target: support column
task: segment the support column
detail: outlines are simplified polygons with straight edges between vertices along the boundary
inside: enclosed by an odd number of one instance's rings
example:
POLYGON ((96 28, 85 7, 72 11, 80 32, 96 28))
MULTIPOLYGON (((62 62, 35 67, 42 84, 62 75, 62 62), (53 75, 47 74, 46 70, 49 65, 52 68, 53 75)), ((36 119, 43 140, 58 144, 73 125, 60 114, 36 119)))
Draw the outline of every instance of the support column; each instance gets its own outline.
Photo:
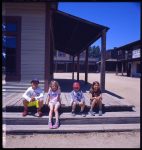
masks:
POLYGON ((51 51, 51 35, 50 37, 51 33, 50 35, 51 29, 51 16, 52 16, 50 8, 50 4, 46 4, 46 15, 45 30, 45 59, 44 57, 45 61, 45 67, 44 72, 45 70, 44 81, 45 81, 44 86, 44 91, 47 92, 48 90, 49 84, 51 80, 52 76, 51 78, 51 54, 52 56, 51 51))
POLYGON ((102 32, 101 47, 101 72, 100 81, 101 91, 104 92, 105 90, 105 62, 106 48, 106 31, 105 28, 102 32))
POLYGON ((66 63, 66 73, 68 68, 68 63, 66 63))
POLYGON ((88 80, 88 50, 89 48, 86 49, 85 64, 85 84, 87 84, 88 80))
POLYGON ((75 69, 74 62, 74 56, 72 56, 72 80, 74 80, 74 67, 75 69))
POLYGON ((123 61, 121 64, 121 71, 123 77, 124 66, 123 65, 123 61))
POLYGON ((79 81, 79 72, 80 68, 79 63, 80 54, 78 54, 77 57, 77 81, 79 81))
POLYGON ((118 62, 116 62, 116 75, 118 75, 118 62))

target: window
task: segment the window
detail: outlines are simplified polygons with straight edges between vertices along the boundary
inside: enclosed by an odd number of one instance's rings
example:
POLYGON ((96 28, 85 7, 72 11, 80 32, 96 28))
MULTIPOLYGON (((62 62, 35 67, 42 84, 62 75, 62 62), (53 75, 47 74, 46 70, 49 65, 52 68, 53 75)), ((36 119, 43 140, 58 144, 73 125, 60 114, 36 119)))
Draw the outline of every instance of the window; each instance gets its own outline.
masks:
POLYGON ((2 50, 3 66, 5 67, 6 79, 7 81, 14 80, 20 80, 20 75, 21 69, 20 71, 21 63, 21 49, 20 45, 21 41, 21 17, 7 16, 3 16, 2 29, 2 50))

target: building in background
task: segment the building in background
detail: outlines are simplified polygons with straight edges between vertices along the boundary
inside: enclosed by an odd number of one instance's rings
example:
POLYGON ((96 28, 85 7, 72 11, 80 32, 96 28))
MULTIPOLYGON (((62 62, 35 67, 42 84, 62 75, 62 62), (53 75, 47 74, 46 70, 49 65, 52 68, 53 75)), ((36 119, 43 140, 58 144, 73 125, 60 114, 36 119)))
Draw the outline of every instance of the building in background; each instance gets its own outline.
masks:
POLYGON ((121 72, 123 76, 126 71, 127 76, 134 77, 140 77, 141 75, 140 63, 141 61, 141 41, 139 40, 134 42, 133 42, 120 47, 114 49, 117 51, 117 59, 116 74, 118 74, 120 70, 121 67, 121 72))
MULTIPOLYGON (((71 55, 65 53, 60 51, 56 51, 54 55, 54 72, 72 72, 73 68, 71 67, 73 67, 72 60, 73 59, 71 55)), ((98 58, 96 58, 88 57, 88 72, 97 72, 98 68, 96 67, 98 67, 96 62, 100 59, 98 58)), ((80 72, 84 72, 85 70, 85 66, 84 68, 85 62, 85 51, 83 51, 80 55, 79 68, 80 72)), ((77 57, 75 57, 75 65, 74 63, 75 67, 74 65, 75 69, 75 73, 77 70, 77 57)))

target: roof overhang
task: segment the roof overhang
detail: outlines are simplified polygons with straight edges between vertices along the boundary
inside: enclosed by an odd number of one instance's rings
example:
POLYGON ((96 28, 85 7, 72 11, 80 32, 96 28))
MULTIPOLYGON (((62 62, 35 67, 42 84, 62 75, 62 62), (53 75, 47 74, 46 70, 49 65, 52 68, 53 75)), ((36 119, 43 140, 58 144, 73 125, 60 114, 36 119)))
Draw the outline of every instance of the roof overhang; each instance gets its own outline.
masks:
POLYGON ((105 28, 106 33, 109 28, 105 26, 100 25, 80 18, 66 13, 58 10, 54 11, 53 12, 53 29, 54 37, 55 49, 69 54, 75 56, 82 52, 102 36, 102 32, 105 28))
POLYGON ((142 41, 140 40, 136 40, 138 41, 135 41, 131 43, 127 44, 117 48, 116 46, 115 50, 131 50, 136 47, 140 48, 141 47, 141 43, 142 41))

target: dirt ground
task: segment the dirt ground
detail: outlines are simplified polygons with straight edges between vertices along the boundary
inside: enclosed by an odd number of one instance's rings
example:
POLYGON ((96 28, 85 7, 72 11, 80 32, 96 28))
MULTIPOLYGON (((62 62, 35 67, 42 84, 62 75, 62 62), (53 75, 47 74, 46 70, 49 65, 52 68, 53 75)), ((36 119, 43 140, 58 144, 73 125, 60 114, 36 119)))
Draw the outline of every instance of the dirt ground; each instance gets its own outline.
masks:
MULTIPOLYGON (((99 133, 95 132, 93 133, 88 133, 74 134, 49 134, 25 135, 19 136, 21 135, 8 135, 6 136, 6 140, 5 147, 10 148, 139 148, 140 146, 140 132, 107 132, 99 133)), ((137 110, 139 111, 140 109, 140 78, 135 78, 123 76, 116 76, 115 73, 107 73, 106 76, 106 90, 110 91, 128 100, 131 104, 135 105, 137 110)), ((91 84, 94 80, 100 81, 100 74, 98 73, 90 73, 88 76, 88 80, 91 84)), ((64 75, 61 73, 56 73, 55 72, 54 77, 59 79, 64 78, 69 79, 73 78, 71 73, 64 73, 64 75)), ((84 74, 80 72, 80 80, 84 80, 84 74)), ((76 77, 76 72, 75 74, 75 79, 76 77)))
POLYGON ((78 134, 80 133, 66 134, 47 134, 27 135, 11 135, 7 136, 6 140, 6 144, 5 148, 140 148, 140 132, 108 132, 100 133, 95 132, 91 133, 84 133, 78 134))
MULTIPOLYGON (((140 105, 140 78, 129 77, 125 76, 121 76, 121 74, 120 74, 116 76, 115 73, 106 73, 105 85, 105 89, 124 98, 130 103, 134 105, 139 109, 140 105)), ((88 76, 88 82, 91 83, 96 80, 100 82, 100 73, 89 73, 88 76)), ((62 78, 66 79, 70 79, 72 78, 72 74, 70 73, 64 73, 64 75, 61 73, 54 73, 54 78, 62 79, 62 78)), ((79 75, 79 79, 81 80, 85 80, 85 75, 84 73, 80 73, 79 75)), ((75 79, 77 79, 77 75, 75 72, 75 79)))

